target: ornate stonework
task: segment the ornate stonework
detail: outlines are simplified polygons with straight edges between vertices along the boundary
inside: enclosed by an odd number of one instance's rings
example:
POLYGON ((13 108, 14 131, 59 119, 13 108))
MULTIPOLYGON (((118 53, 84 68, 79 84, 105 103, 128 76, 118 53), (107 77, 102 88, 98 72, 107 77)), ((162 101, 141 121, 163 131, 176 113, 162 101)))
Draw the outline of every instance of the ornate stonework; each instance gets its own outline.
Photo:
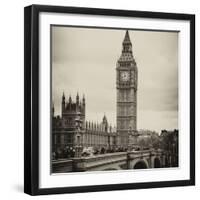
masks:
POLYGON ((117 63, 116 71, 117 71, 116 83, 117 93, 117 132, 120 138, 119 143, 123 146, 128 146, 129 142, 130 135, 133 135, 137 133, 137 94, 138 74, 137 65, 133 56, 132 49, 132 44, 129 36, 129 32, 127 30, 123 41, 122 48, 122 52, 120 57, 117 63))

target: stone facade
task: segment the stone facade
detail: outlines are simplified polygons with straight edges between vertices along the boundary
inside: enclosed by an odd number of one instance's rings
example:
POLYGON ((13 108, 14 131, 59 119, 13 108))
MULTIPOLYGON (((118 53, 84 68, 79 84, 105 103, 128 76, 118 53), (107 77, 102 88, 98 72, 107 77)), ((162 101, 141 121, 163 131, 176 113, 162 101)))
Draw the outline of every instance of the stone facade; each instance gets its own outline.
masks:
POLYGON ((123 146, 128 146, 130 141, 134 141, 136 140, 130 138, 137 134, 137 92, 138 78, 138 74, 137 65, 133 56, 132 49, 132 44, 129 35, 128 31, 126 31, 125 37, 123 41, 122 53, 117 63, 116 71, 117 71, 116 83, 117 93, 117 133, 119 134, 120 140, 120 144, 123 146))
POLYGON ((116 148, 116 127, 110 127, 105 114, 101 123, 97 123, 91 122, 85 120, 85 112, 86 106, 85 97, 82 98, 82 101, 80 101, 78 93, 75 102, 73 102, 71 96, 69 97, 68 101, 65 100, 65 96, 63 93, 61 107, 62 105, 62 112, 61 116, 54 116, 54 108, 53 108, 52 131, 52 145, 53 149, 51 150, 59 157, 67 157, 64 155, 70 153, 69 157, 75 157, 77 152, 78 151, 82 152, 84 148, 91 147, 97 151, 102 151, 102 149, 107 150, 111 150, 116 148))

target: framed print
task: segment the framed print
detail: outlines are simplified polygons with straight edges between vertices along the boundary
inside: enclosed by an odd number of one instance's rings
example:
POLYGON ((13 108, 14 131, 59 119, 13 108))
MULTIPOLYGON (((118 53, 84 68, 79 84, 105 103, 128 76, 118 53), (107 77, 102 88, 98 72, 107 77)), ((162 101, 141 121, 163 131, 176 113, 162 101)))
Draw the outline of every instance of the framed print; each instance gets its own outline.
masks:
POLYGON ((24 164, 24 192, 33 195, 84 192, 163 187, 195 185, 195 16, 190 14, 182 14, 103 9, 36 5, 25 7, 24 47, 25 71, 24 164))

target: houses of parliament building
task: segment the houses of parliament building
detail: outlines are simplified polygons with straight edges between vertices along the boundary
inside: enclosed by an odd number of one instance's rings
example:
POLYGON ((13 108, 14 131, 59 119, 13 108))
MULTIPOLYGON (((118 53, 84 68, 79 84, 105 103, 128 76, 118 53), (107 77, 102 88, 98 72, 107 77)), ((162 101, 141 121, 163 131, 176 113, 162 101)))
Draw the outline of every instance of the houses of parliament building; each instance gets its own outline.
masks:
POLYGON ((114 151, 117 149, 125 150, 134 145, 136 140, 137 130, 137 90, 138 76, 137 65, 133 56, 132 49, 132 45, 128 31, 126 31, 122 46, 122 50, 121 55, 117 62, 116 69, 116 90, 117 94, 116 107, 116 112, 117 116, 116 123, 116 128, 110 126, 106 116, 102 116, 102 122, 96 123, 86 121, 86 97, 80 98, 78 93, 74 101, 71 96, 66 99, 64 92, 61 101, 61 116, 54 116, 54 106, 52 112, 52 151, 59 157, 68 149, 72 149, 74 152, 73 156, 80 156, 80 152, 85 148, 92 147, 98 151, 105 150, 114 151))

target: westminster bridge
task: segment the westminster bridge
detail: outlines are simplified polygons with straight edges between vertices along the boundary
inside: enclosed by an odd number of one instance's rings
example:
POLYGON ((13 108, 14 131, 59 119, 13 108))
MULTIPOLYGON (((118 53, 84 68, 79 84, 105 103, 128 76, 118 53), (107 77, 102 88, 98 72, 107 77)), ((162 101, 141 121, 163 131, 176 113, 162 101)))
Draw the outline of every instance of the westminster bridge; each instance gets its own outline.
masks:
POLYGON ((66 159, 53 160, 52 171, 53 173, 66 172, 75 172, 94 171, 111 170, 134 169, 156 168, 169 167, 173 167, 173 160, 174 160, 173 156, 165 153, 161 150, 143 150, 141 151, 121 152, 101 154, 88 157, 82 157, 78 158, 66 159))

